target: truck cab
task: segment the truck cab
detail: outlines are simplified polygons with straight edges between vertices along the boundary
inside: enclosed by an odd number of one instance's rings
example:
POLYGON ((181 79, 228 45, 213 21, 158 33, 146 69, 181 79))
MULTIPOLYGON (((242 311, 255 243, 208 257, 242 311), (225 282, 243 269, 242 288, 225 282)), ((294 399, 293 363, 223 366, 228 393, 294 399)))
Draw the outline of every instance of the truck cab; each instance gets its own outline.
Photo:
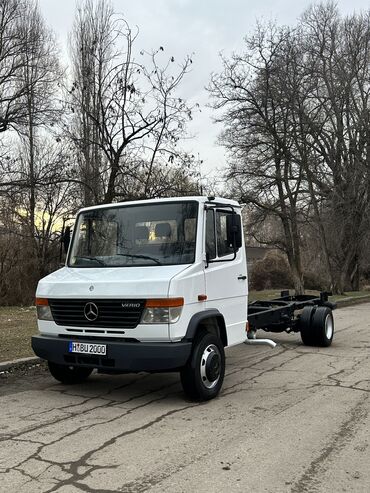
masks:
POLYGON ((225 368, 224 348, 244 342, 247 338, 246 330, 248 291, 246 257, 239 204, 232 200, 210 197, 186 197, 147 200, 110 204, 84 208, 78 213, 64 267, 39 281, 36 296, 39 334, 31 339, 34 353, 47 361, 52 375, 62 383, 74 383, 86 379, 94 368, 103 373, 179 371, 185 393, 193 399, 206 400, 216 396, 221 389, 225 368))

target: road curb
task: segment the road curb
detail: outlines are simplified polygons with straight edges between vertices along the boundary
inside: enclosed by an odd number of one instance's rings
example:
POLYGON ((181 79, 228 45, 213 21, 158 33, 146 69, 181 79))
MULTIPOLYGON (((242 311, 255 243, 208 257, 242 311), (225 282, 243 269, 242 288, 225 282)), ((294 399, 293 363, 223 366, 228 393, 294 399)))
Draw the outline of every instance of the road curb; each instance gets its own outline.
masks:
POLYGON ((28 365, 32 365, 39 364, 42 360, 39 358, 35 356, 36 357, 21 358, 19 359, 2 362, 0 362, 0 373, 19 368, 28 365))
POLYGON ((336 301, 338 302, 336 302, 338 310, 340 308, 349 306, 363 303, 370 302, 370 295, 363 295, 365 296, 357 297, 348 297, 347 299, 336 301))

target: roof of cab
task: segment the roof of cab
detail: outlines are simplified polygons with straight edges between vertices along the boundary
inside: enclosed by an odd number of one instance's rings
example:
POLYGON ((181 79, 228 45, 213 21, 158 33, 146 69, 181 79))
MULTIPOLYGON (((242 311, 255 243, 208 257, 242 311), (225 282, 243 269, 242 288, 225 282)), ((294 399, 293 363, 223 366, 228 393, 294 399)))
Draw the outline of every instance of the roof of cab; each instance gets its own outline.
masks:
POLYGON ((186 196, 184 197, 156 198, 150 199, 131 201, 112 203, 105 204, 87 207, 80 209, 79 213, 80 212, 98 209, 104 208, 119 207, 137 205, 147 204, 151 203, 154 204, 162 202, 175 202, 192 201, 196 201, 200 203, 210 202, 221 203, 227 205, 231 205, 235 207, 240 207, 240 205, 237 201, 230 199, 218 197, 196 196, 186 196))

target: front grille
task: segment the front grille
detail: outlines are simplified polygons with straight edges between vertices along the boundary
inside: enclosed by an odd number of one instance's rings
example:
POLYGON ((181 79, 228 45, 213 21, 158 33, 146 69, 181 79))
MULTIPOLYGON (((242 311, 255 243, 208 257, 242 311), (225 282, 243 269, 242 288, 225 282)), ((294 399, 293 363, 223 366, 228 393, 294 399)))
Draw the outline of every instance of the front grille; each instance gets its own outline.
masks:
POLYGON ((139 324, 145 304, 145 300, 127 299, 123 300, 113 299, 49 299, 49 303, 54 320, 57 325, 84 327, 104 328, 133 329, 139 324), (93 303, 96 305, 98 314, 96 319, 91 321, 86 318, 85 313, 85 308, 88 303, 93 303), (133 307, 123 305, 133 305, 138 305, 133 307))

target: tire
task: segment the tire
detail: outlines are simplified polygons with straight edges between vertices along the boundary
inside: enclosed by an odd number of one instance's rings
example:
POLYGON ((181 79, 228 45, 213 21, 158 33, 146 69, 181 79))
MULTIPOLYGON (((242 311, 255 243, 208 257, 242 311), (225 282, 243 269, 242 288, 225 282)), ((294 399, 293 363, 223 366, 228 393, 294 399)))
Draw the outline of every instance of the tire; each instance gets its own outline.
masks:
POLYGON ((334 320, 332 311, 329 307, 323 306, 318 307, 305 307, 300 318, 299 325, 302 341, 305 345, 323 347, 329 347, 332 342, 334 334, 334 320))
POLYGON ((315 346, 324 347, 329 347, 332 342, 334 334, 334 320, 333 316, 332 311, 329 307, 321 306, 316 309, 313 315, 311 324, 312 326, 313 341, 315 346))
POLYGON ((52 376, 61 383, 69 385, 81 383, 85 381, 89 377, 93 370, 93 368, 80 367, 63 365, 58 364, 48 361, 49 370, 52 376))
POLYGON ((185 393, 188 398, 195 401, 204 401, 212 399, 218 395, 223 383, 225 371, 225 356, 223 344, 219 337, 207 332, 202 332, 194 338, 192 353, 188 362, 182 369, 180 373, 182 386, 185 393))
POLYGON ((301 334, 301 338, 304 345, 314 345, 313 342, 312 332, 311 328, 312 318, 315 311, 315 307, 309 306, 305 306, 299 320, 298 327, 301 334))

